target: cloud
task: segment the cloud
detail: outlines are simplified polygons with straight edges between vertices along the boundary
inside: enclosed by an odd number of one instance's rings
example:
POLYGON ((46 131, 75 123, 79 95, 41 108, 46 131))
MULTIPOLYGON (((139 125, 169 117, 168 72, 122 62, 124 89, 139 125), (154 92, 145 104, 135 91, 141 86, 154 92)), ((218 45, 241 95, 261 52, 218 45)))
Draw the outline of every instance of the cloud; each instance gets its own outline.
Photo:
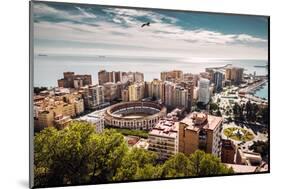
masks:
POLYGON ((244 42, 254 42, 252 43, 257 42, 262 42, 267 43, 267 40, 259 38, 254 37, 246 34, 239 34, 241 35, 237 35, 236 38, 238 40, 244 42))
POLYGON ((122 23, 127 25, 128 26, 136 25, 137 24, 139 25, 144 22, 158 23, 162 23, 165 21, 171 23, 176 23, 177 21, 177 19, 169 16, 160 14, 161 13, 156 13, 152 11, 146 10, 133 9, 113 8, 107 8, 103 11, 110 15, 115 23, 122 23))
POLYGON ((248 34, 225 34, 221 32, 207 30, 202 28, 194 30, 184 28, 177 24, 178 19, 155 12, 146 10, 107 8, 102 9, 103 13, 94 13, 92 9, 88 10, 83 7, 76 6, 75 9, 67 10, 59 9, 43 4, 35 4, 35 14, 40 21, 34 24, 34 30, 35 40, 42 41, 57 41, 58 43, 38 43, 35 47, 36 52, 71 54, 72 53, 84 55, 93 55, 97 54, 126 56, 129 53, 133 55, 149 56, 153 57, 158 56, 184 58, 192 56, 196 57, 235 58, 259 58, 266 59, 267 55, 267 40, 255 37, 248 34), (142 28, 141 29, 140 24, 147 20, 151 21, 151 26, 142 28), (65 19, 59 22, 50 21, 44 17, 50 18, 65 19))
POLYGON ((82 22, 87 23, 86 20, 89 19, 94 19, 97 17, 92 13, 90 13, 80 7, 75 7, 77 11, 73 10, 69 11, 62 10, 46 5, 48 4, 40 3, 35 3, 34 6, 34 11, 35 19, 39 20, 42 19, 44 20, 44 18, 53 18, 53 22, 55 22, 59 20, 63 21, 82 22))
POLYGON ((93 14, 86 11, 86 10, 79 7, 76 7, 82 14, 84 17, 85 18, 95 18, 97 17, 93 14))

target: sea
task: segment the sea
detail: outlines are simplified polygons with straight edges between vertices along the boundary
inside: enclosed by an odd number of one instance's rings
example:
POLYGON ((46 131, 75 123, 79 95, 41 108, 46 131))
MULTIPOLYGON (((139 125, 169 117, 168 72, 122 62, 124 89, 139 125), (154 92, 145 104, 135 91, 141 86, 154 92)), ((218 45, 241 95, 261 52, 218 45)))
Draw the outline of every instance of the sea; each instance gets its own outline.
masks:
POLYGON ((254 95, 258 97, 263 98, 268 100, 268 83, 267 83, 263 86, 261 86, 263 87, 259 89, 254 92, 254 95))
MULTIPOLYGON (((264 66, 268 64, 266 60, 255 60, 209 59, 211 60, 203 59, 190 59, 158 57, 144 57, 128 56, 124 57, 114 56, 76 56, 48 54, 49 55, 34 55, 34 86, 39 86, 52 87, 57 86, 57 80, 63 77, 63 72, 72 71, 78 74, 91 74, 92 76, 93 83, 98 83, 98 72, 103 69, 109 71, 123 71, 127 72, 130 71, 134 72, 136 71, 144 73, 144 80, 149 81, 155 78, 160 79, 160 72, 173 70, 177 69, 181 70, 185 73, 197 73, 204 72, 206 68, 223 66, 227 64, 231 64, 234 66, 242 67, 245 69, 244 73, 250 73, 258 75, 267 75, 269 70, 265 67, 255 67, 258 66, 264 66)), ((264 98, 268 98, 268 85, 264 85, 260 90, 256 91, 255 95, 264 98)))

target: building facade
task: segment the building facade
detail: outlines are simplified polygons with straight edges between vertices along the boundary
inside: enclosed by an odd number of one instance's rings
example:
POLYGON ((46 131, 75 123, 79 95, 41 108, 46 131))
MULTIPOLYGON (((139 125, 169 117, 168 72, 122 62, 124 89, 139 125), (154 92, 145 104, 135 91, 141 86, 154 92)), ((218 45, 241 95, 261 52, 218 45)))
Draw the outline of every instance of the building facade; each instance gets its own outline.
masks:
POLYGON ((148 82, 147 81, 148 89, 148 96, 151 97, 155 97, 156 99, 160 99, 163 103, 164 101, 164 93, 165 95, 164 86, 164 82, 160 80, 156 79, 152 80, 154 81, 148 82))
POLYGON ((143 73, 137 72, 125 72, 115 71, 109 72, 105 70, 102 70, 98 72, 98 76, 99 84, 102 85, 108 82, 116 83, 119 82, 123 83, 132 82, 130 83, 137 82, 141 82, 144 80, 144 76, 143 73))
POLYGON ((92 113, 91 113, 79 118, 78 120, 81 121, 85 121, 91 124, 95 127, 95 131, 98 133, 99 133, 103 132, 104 128, 104 117, 101 115, 100 115, 95 112, 94 112, 92 113))
POLYGON ((224 164, 225 163, 233 164, 234 162, 235 155, 236 151, 236 147, 234 143, 230 140, 224 139, 222 139, 222 143, 221 156, 221 160, 224 164))
POLYGON ((235 67, 227 67, 225 70, 225 79, 228 80, 229 80, 233 83, 231 84, 237 85, 241 84, 241 83, 243 80, 243 74, 244 70, 243 68, 235 67))
POLYGON ((65 72, 63 73, 64 77, 63 78, 58 80, 58 86, 64 88, 77 88, 77 89, 83 86, 90 85, 92 84, 92 79, 91 75, 75 75, 75 73, 73 72, 65 72))
POLYGON ((213 77, 214 83, 214 91, 216 92, 220 92, 222 90, 223 86, 224 74, 222 72, 218 71, 216 71, 213 75, 214 79, 213 77))
POLYGON ((210 85, 210 81, 207 79, 202 78, 197 82, 199 82, 198 85, 198 102, 202 102, 204 104, 208 104, 210 100, 210 90, 209 92, 210 85))
POLYGON ((122 102, 128 102, 129 100, 129 90, 127 89, 125 89, 121 91, 121 94, 122 102))
POLYGON ((178 84, 172 82, 166 81, 165 80, 164 87, 164 104, 168 107, 170 108, 183 107, 189 112, 191 109, 193 100, 194 86, 192 80, 191 80, 187 82, 176 83, 178 84))
POLYGON ((258 153, 247 151, 243 151, 242 149, 238 148, 237 151, 235 161, 236 164, 252 166, 256 166, 261 165, 262 161, 262 158, 260 154, 258 153))
POLYGON ((144 82, 137 82, 129 86, 128 90, 129 92, 129 101, 139 101, 143 99, 144 98, 145 86, 144 82))
POLYGON ((194 112, 187 115, 184 119, 179 122, 179 151, 188 155, 193 153, 197 150, 201 150, 207 152, 205 153, 210 153, 219 157, 221 156, 221 134, 222 124, 223 118, 210 115, 203 113, 194 112))
POLYGON ((80 91, 79 91, 82 95, 84 102, 85 108, 88 109, 96 109, 102 106, 105 102, 105 91, 104 86, 100 85, 91 85, 83 87, 82 87, 80 91))
POLYGON ((174 98, 174 94, 175 86, 177 86, 173 83, 168 81, 165 81, 164 86, 165 86, 164 89, 164 102, 167 107, 173 107, 174 101, 173 103, 174 98))
POLYGON ((149 133, 148 141, 149 143, 149 147, 148 149, 157 153, 159 158, 162 159, 167 159, 171 156, 176 154, 178 151, 178 111, 182 111, 179 109, 175 109, 165 117, 159 120, 159 121, 153 128, 149 133))
POLYGON ((174 71, 162 72, 160 73, 160 77, 162 81, 164 81, 179 82, 183 80, 183 72, 180 70, 172 70, 174 71))
POLYGON ((114 100, 118 99, 118 95, 117 92, 118 92, 117 88, 117 84, 112 82, 108 82, 104 84, 103 83, 104 91, 104 99, 106 102, 110 102, 114 100))

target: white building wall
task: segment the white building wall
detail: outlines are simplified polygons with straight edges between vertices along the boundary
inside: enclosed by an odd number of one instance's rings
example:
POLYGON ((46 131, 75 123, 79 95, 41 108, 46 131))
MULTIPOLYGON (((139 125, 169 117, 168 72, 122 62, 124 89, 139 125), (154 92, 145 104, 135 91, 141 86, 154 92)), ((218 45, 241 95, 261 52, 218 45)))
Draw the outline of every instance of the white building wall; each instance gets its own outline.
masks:
POLYGON ((204 79, 202 77, 199 81, 198 86, 199 87, 198 92, 198 102, 203 102, 201 103, 207 104, 209 102, 210 98, 210 93, 209 89, 210 85, 210 81, 208 79, 204 79))

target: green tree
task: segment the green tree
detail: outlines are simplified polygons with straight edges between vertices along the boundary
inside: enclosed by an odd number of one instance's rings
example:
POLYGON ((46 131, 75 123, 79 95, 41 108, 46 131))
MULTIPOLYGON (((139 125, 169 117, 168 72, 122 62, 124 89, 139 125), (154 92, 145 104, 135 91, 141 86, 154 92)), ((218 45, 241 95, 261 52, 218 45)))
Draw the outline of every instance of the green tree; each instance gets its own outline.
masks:
POLYGON ((171 157, 162 164, 157 161, 157 154, 148 150, 135 148, 129 149, 124 137, 113 129, 106 129, 101 133, 95 133, 95 128, 91 125, 85 122, 80 122, 74 121, 67 128, 60 130, 53 128, 47 128, 36 134, 34 141, 34 160, 35 186, 54 186, 72 184, 106 183, 112 181, 120 181, 146 179, 166 178, 190 176, 197 176, 221 174, 229 174, 233 171, 224 166, 217 157, 210 154, 206 154, 201 151, 197 151, 189 156, 179 153, 171 157))
POLYGON ((258 113, 258 114, 260 118, 259 122, 266 124, 268 124, 269 120, 268 107, 263 107, 265 108, 260 108, 259 112, 258 113))
POLYGON ((137 171, 135 178, 138 179, 157 179, 161 178, 162 172, 162 166, 161 164, 159 165, 146 164, 143 168, 139 168, 137 171))
POLYGON ((192 154, 190 155, 191 167, 191 174, 194 176, 203 176, 214 175, 229 174, 233 173, 233 170, 232 169, 228 168, 223 164, 221 162, 219 158, 210 154, 206 154, 205 152, 198 150, 192 154))
POLYGON ((122 160, 122 162, 115 175, 113 179, 113 180, 120 181, 126 180, 141 179, 148 177, 145 172, 147 171, 150 172, 151 176, 155 178, 160 176, 161 171, 159 170, 153 173, 155 169, 157 157, 156 153, 148 151, 143 149, 134 148, 127 152, 127 153, 122 160))
POLYGON ((244 115, 243 113, 244 109, 244 105, 241 105, 241 106, 237 103, 235 103, 232 110, 233 111, 234 119, 242 121, 244 120, 244 115))
POLYGON ((240 107, 238 103, 235 103, 233 107, 233 111, 234 117, 238 117, 238 116, 240 113, 240 107))
POLYGON ((123 158, 128 149, 125 141, 122 135, 113 130, 107 130, 100 134, 96 134, 93 126, 85 122, 73 122, 66 128, 62 130, 57 130, 53 128, 48 128, 37 134, 36 134, 34 143, 35 145, 34 152, 35 162, 34 160, 35 168, 35 185, 42 186, 52 186, 67 184, 96 183, 110 181, 115 174, 117 169, 120 165, 123 158))
POLYGON ((230 112, 228 110, 225 112, 226 116, 229 116, 230 112))
POLYGON ((259 111, 259 106, 255 103, 252 104, 252 109, 251 116, 250 120, 255 122, 256 120, 257 122, 257 115, 259 111))
POLYGON ((227 168, 226 166, 222 164, 220 159, 217 157, 210 154, 205 154, 204 158, 201 160, 200 165, 200 171, 198 176, 212 175, 216 175, 225 174, 233 173, 233 171, 232 170, 227 168))
POLYGON ((260 153, 263 158, 266 158, 264 157, 268 156, 269 150, 269 145, 268 141, 254 141, 252 145, 249 148, 249 149, 254 151, 255 152, 260 153))
POLYGON ((46 87, 34 87, 33 90, 36 95, 37 95, 41 92, 49 89, 46 87))
POLYGON ((122 135, 114 130, 110 129, 111 130, 106 130, 102 133, 91 137, 92 147, 93 150, 91 155, 89 158, 91 162, 90 166, 91 170, 90 174, 91 176, 91 182, 95 183, 99 183, 109 181, 111 181, 113 177, 116 173, 118 168, 121 166, 122 160, 127 152, 128 151, 128 147, 124 139, 123 135, 122 135))
POLYGON ((219 111, 219 107, 218 104, 211 102, 210 102, 209 106, 209 110, 212 115, 214 115, 214 111, 215 112, 219 111))
POLYGON ((178 153, 165 162, 163 166, 163 177, 167 177, 169 178, 176 177, 180 177, 189 176, 191 167, 190 160, 182 153, 178 153))
POLYGON ((194 176, 200 175, 200 163, 203 159, 205 154, 203 151, 197 150, 195 153, 191 154, 189 158, 191 162, 191 174, 194 176))
POLYGON ((37 134, 36 135, 34 141, 34 153, 35 175, 35 181, 41 181, 34 184, 43 185, 48 184, 49 186, 56 185, 60 185, 64 183, 69 183, 76 184, 83 183, 87 182, 88 165, 90 162, 88 157, 91 153, 91 146, 90 137, 94 132, 94 127, 86 123, 75 122, 70 124, 68 128, 59 131, 54 128, 48 128, 37 134))
POLYGON ((219 109, 217 112, 217 116, 221 117, 222 115, 221 111, 219 109))

